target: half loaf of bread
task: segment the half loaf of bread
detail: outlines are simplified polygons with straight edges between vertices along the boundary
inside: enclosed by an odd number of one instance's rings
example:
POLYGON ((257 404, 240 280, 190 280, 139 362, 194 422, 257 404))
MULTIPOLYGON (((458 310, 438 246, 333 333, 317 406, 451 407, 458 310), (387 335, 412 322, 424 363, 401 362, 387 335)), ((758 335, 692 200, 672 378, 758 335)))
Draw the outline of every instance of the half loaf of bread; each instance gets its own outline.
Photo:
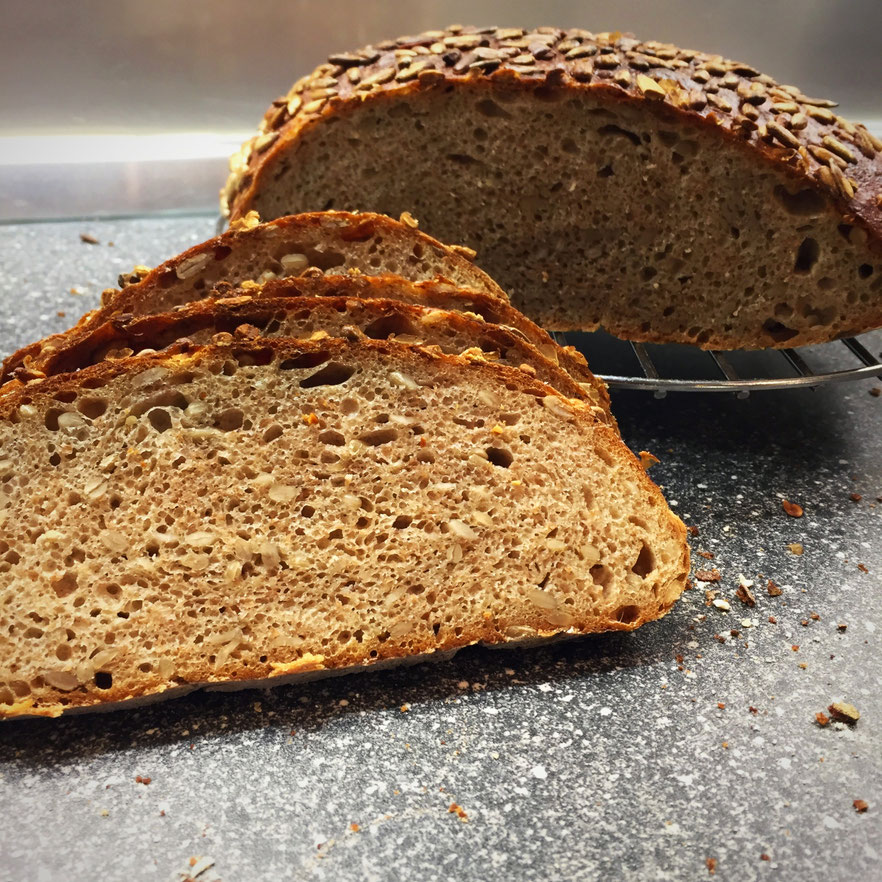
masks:
POLYGON ((222 203, 234 220, 255 209, 265 218, 325 207, 361 207, 394 215, 411 210, 431 234, 478 248, 480 264, 507 290, 514 304, 547 329, 605 329, 634 340, 689 343, 719 349, 800 346, 882 326, 882 140, 833 112, 834 102, 805 95, 796 87, 781 84, 746 63, 616 33, 591 33, 584 30, 452 27, 335 54, 271 105, 257 133, 233 159, 222 203))
POLYGON ((49 715, 220 683, 276 682, 285 675, 360 667, 473 644, 636 627, 666 612, 684 587, 689 567, 684 528, 613 429, 595 420, 591 410, 517 369, 408 344, 367 339, 299 341, 278 339, 242 339, 109 361, 22 387, 0 399, 0 716, 49 715))

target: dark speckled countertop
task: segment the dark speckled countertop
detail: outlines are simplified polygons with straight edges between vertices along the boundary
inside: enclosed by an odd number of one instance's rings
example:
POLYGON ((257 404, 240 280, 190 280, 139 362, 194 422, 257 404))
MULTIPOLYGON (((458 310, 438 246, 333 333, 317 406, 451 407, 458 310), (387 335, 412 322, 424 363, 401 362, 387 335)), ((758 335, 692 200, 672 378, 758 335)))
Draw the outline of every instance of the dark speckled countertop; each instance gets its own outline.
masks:
MULTIPOLYGON (((265 880, 695 880, 709 878, 709 860, 718 880, 873 880, 882 878, 882 613, 882 438, 882 398, 868 394, 878 382, 864 381, 810 391, 760 393, 743 402, 727 395, 673 395, 659 402, 646 393, 615 393, 612 402, 627 443, 661 457, 652 473, 683 520, 699 529, 692 541, 696 569, 718 568, 721 582, 689 590, 668 617, 631 634, 591 637, 534 650, 465 650, 452 661, 261 691, 199 694, 148 708, 64 719, 0 724, 0 880, 10 880, 265 880), (857 726, 815 724, 815 714, 842 699, 862 712, 857 726), (734 597, 740 575, 755 582, 756 606, 750 609, 734 597), (783 513, 782 497, 805 507, 801 520, 783 513), (705 588, 715 589, 731 608, 708 605, 705 588), (768 577, 784 589, 776 598, 765 591, 768 577), (865 814, 854 810, 856 798, 870 803, 865 814)), ((0 352, 68 326, 123 269, 157 262, 212 234, 214 218, 182 217, 0 226, 0 352), (82 244, 79 233, 93 234, 101 244, 82 244)), ((863 338, 876 354, 882 349, 882 333, 863 338)))

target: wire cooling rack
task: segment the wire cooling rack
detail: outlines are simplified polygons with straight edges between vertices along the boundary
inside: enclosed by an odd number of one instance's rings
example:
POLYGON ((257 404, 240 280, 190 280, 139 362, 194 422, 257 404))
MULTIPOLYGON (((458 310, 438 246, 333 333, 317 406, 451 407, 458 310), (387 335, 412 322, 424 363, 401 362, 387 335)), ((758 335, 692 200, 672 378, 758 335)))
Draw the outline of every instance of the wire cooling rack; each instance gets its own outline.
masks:
POLYGON ((604 334, 554 333, 555 339, 562 344, 574 345, 585 354, 593 371, 611 387, 653 391, 656 398, 664 398, 670 392, 729 392, 742 399, 757 391, 816 387, 824 384, 882 377, 882 363, 867 347, 874 344, 877 350, 882 339, 876 334, 797 349, 724 352, 700 350, 694 347, 633 343, 616 340, 604 334))

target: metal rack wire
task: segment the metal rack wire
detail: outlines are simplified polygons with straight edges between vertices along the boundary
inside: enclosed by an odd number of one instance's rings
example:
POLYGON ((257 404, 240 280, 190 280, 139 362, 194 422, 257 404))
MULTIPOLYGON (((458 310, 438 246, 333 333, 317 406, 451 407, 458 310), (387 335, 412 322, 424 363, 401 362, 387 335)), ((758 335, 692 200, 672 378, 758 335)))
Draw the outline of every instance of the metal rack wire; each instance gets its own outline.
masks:
MULTIPOLYGON (((814 371, 798 349, 773 350, 780 355, 788 375, 780 377, 749 377, 734 367, 728 353, 717 351, 702 351, 690 347, 693 353, 698 352, 707 357, 707 377, 697 379, 664 375, 644 343, 628 343, 639 368, 640 374, 629 376, 603 373, 603 358, 593 357, 588 344, 579 346, 588 357, 593 370, 611 387, 653 391, 655 398, 664 398, 670 392, 729 392, 741 399, 747 398, 754 391, 817 387, 824 384, 882 377, 882 364, 858 338, 853 337, 811 348, 816 356, 821 349, 830 352, 843 346, 861 365, 838 370, 814 371)), ((562 344, 569 343, 565 334, 555 333, 555 338, 562 344)), ((739 352, 740 357, 756 355, 761 353, 739 352)), ((767 357, 770 350, 762 350, 762 356, 767 357)), ((671 347, 656 346, 660 351, 671 347)))

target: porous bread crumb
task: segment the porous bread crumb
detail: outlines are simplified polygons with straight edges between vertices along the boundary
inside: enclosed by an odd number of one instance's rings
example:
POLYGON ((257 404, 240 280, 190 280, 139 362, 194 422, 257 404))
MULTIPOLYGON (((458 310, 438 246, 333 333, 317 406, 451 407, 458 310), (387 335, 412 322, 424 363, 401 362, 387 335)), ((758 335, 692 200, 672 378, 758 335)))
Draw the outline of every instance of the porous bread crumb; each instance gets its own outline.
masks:
POLYGON ((140 356, 84 370, 4 400, 0 447, 17 465, 0 479, 3 513, 15 529, 5 536, 0 572, 8 589, 4 610, 13 647, 0 670, 0 712, 58 713, 66 708, 164 692, 175 685, 267 678, 282 672, 340 668, 485 641, 513 640, 511 635, 630 629, 665 612, 681 591, 689 570, 684 529, 614 432, 573 404, 565 417, 539 404, 552 390, 516 371, 392 343, 325 341, 317 343, 262 340, 196 349, 187 354, 140 356), (59 538, 36 547, 28 538, 36 525, 59 538), (108 532, 128 538, 126 549, 113 551, 101 538, 108 532), (416 391, 388 382, 390 370, 414 378, 416 391), (283 504, 270 498, 272 484, 296 489, 283 504), (503 447, 490 429, 497 424, 513 427, 503 447), (476 507, 493 519, 488 528, 471 517, 476 507), (472 450, 502 451, 474 463, 472 450), (484 501, 473 500, 468 488, 484 488, 484 501), (360 500, 357 509, 345 504, 345 494, 360 500))

